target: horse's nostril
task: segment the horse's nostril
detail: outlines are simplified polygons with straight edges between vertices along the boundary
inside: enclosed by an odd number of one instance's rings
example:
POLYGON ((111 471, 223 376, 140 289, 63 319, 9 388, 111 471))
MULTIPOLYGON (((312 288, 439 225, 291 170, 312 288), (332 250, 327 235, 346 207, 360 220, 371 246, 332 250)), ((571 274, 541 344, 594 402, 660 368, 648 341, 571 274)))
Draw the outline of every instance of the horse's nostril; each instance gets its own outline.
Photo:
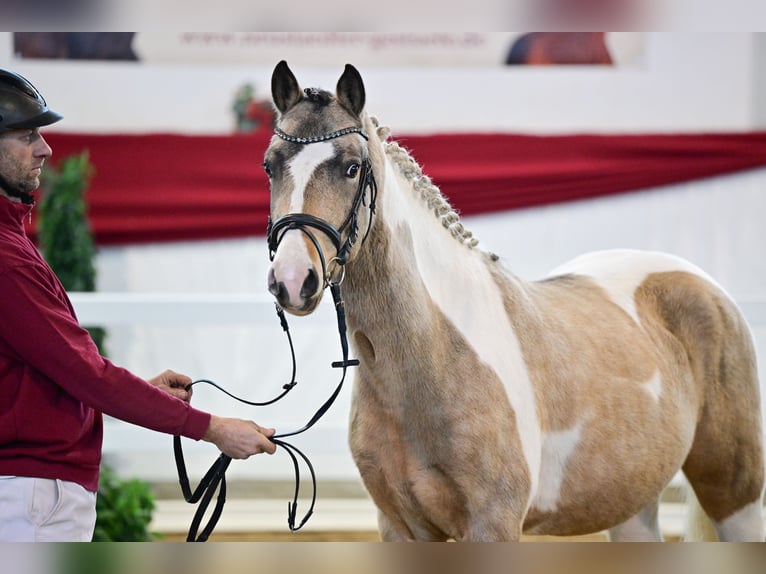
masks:
POLYGON ((275 296, 278 294, 279 288, 275 275, 274 271, 272 268, 269 272, 267 285, 270 293, 275 296))
POLYGON ((319 287, 319 282, 318 275, 314 269, 310 269, 304 282, 301 291, 301 296, 303 299, 307 299, 315 294, 319 287))
POLYGON ((284 283, 277 281, 273 270, 269 272, 268 283, 268 290, 275 298, 280 305, 284 307, 289 303, 289 294, 284 283))
POLYGON ((290 301, 290 297, 287 289, 284 283, 278 282, 272 292, 280 306, 285 307, 289 306, 290 301))

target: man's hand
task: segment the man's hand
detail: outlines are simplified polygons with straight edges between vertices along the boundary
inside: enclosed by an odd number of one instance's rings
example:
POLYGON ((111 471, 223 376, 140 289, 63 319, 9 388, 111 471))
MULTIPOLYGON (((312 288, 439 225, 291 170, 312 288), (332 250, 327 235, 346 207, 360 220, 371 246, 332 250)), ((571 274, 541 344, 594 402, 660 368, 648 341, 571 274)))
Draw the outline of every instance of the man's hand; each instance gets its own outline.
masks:
POLYGON ((234 459, 245 459, 252 455, 264 452, 272 454, 276 451, 276 445, 267 438, 275 435, 275 429, 262 427, 251 421, 237 419, 212 416, 208 430, 202 438, 206 441, 214 443, 223 453, 234 459))
POLYGON ((190 377, 175 372, 171 370, 166 370, 147 382, 186 402, 190 402, 192 395, 191 387, 187 390, 188 385, 193 381, 190 377))

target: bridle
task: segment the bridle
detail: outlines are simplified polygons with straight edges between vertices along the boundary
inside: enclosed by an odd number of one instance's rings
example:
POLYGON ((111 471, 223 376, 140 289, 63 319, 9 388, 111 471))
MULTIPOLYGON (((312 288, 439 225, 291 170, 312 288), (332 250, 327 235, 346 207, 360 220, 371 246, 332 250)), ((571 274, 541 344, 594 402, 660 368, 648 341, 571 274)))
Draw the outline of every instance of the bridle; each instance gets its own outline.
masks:
MULTIPOLYGON (((269 216, 267 232, 270 259, 273 261, 277 248, 286 231, 297 229, 306 234, 315 246, 321 262, 325 288, 331 283, 330 270, 319 242, 309 228, 317 229, 322 232, 331 240, 337 253, 330 261, 342 267, 347 263, 351 251, 358 238, 358 220, 360 208, 364 205, 368 207, 370 212, 363 242, 368 237, 376 207, 377 186, 371 164, 368 158, 364 158, 360 167, 361 173, 357 190, 346 218, 337 228, 327 221, 307 213, 291 213, 283 216, 273 222, 269 216), (366 192, 369 187, 370 193, 369 206, 366 202, 366 192), (344 242, 343 234, 348 228, 348 232, 344 242)), ((291 136, 277 127, 273 130, 277 136, 286 141, 304 145, 326 141, 350 134, 359 133, 365 140, 369 139, 367 133, 360 127, 349 127, 319 136, 301 137, 291 136)))
MULTIPOLYGON (((359 185, 350 210, 342 224, 337 228, 327 221, 308 214, 296 213, 285 215, 272 224, 269 217, 268 230, 269 259, 273 259, 279 244, 287 230, 298 229, 308 236, 316 248, 323 267, 324 287, 329 286, 333 297, 343 360, 330 363, 332 368, 342 368, 342 376, 334 391, 305 425, 297 430, 273 435, 269 440, 286 451, 292 460, 295 474, 295 487, 293 501, 288 504, 288 526, 291 531, 296 531, 303 527, 312 514, 316 500, 316 477, 313 467, 305 454, 283 439, 301 434, 309 429, 321 419, 335 401, 341 390, 345 380, 347 367, 359 365, 359 360, 347 358, 349 350, 346 332, 345 309, 341 293, 342 273, 339 281, 333 281, 319 242, 309 228, 313 228, 323 232, 330 238, 336 250, 336 255, 330 260, 343 269, 358 237, 358 214, 362 205, 367 205, 365 201, 366 189, 370 189, 369 216, 367 230, 362 241, 367 239, 375 210, 377 187, 370 162, 366 157, 362 163, 359 185), (312 501, 302 520, 296 525, 297 505, 300 487, 300 467, 298 458, 303 460, 310 472, 313 488, 312 501), (347 228, 348 233, 344 242, 342 237, 347 228)), ((226 498, 226 484, 225 473, 232 459, 222 452, 201 480, 197 488, 192 492, 184 459, 180 436, 174 436, 174 453, 180 485, 185 500, 190 503, 199 503, 188 532, 187 541, 203 542, 207 540, 221 516, 226 498), (207 523, 197 535, 203 517, 217 490, 218 494, 215 506, 207 523)), ((297 385, 295 352, 284 311, 276 304, 277 313, 282 327, 288 338, 292 360, 292 377, 290 382, 284 385, 282 393, 270 401, 258 403, 245 400, 230 393, 210 380, 204 379, 194 381, 187 388, 199 383, 212 385, 236 400, 252 406, 266 406, 274 403, 283 397, 297 385)), ((294 137, 275 127, 276 135, 290 143, 307 144, 325 141, 353 133, 358 133, 367 140, 368 136, 362 128, 352 127, 313 137, 294 137)))

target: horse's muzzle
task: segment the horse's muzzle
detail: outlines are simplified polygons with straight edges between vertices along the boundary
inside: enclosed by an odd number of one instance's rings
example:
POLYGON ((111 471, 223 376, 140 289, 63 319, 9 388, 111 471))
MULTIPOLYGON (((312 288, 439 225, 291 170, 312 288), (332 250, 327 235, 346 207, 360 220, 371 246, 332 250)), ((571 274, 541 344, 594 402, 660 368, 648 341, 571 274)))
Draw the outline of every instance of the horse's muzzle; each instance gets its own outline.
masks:
POLYGON ((321 297, 321 286, 318 274, 315 269, 308 269, 306 275, 301 280, 286 282, 278 280, 273 268, 269 271, 268 282, 268 289, 282 308, 293 314, 302 315, 310 313, 315 309, 321 297))

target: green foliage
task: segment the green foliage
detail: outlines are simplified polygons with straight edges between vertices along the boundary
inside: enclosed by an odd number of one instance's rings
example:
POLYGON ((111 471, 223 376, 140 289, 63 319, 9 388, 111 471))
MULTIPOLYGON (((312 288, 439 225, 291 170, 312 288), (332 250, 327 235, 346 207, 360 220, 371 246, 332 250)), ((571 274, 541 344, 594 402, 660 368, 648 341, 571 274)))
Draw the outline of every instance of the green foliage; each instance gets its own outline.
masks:
MULTIPOLYGON (((58 169, 47 165, 42 178, 42 198, 38 207, 38 241, 43 256, 56 274, 67 291, 91 292, 95 290, 96 274, 94 259, 96 252, 91 229, 87 217, 87 208, 84 196, 94 171, 87 152, 65 158, 61 161, 58 169)), ((103 355, 106 332, 101 327, 89 327, 88 330, 103 355)))
POLYGON ((121 480, 108 465, 102 465, 96 508, 97 518, 93 539, 97 542, 123 542, 127 541, 138 542, 152 541, 156 536, 149 532, 148 528, 155 507, 154 497, 148 484, 138 479, 121 480))

